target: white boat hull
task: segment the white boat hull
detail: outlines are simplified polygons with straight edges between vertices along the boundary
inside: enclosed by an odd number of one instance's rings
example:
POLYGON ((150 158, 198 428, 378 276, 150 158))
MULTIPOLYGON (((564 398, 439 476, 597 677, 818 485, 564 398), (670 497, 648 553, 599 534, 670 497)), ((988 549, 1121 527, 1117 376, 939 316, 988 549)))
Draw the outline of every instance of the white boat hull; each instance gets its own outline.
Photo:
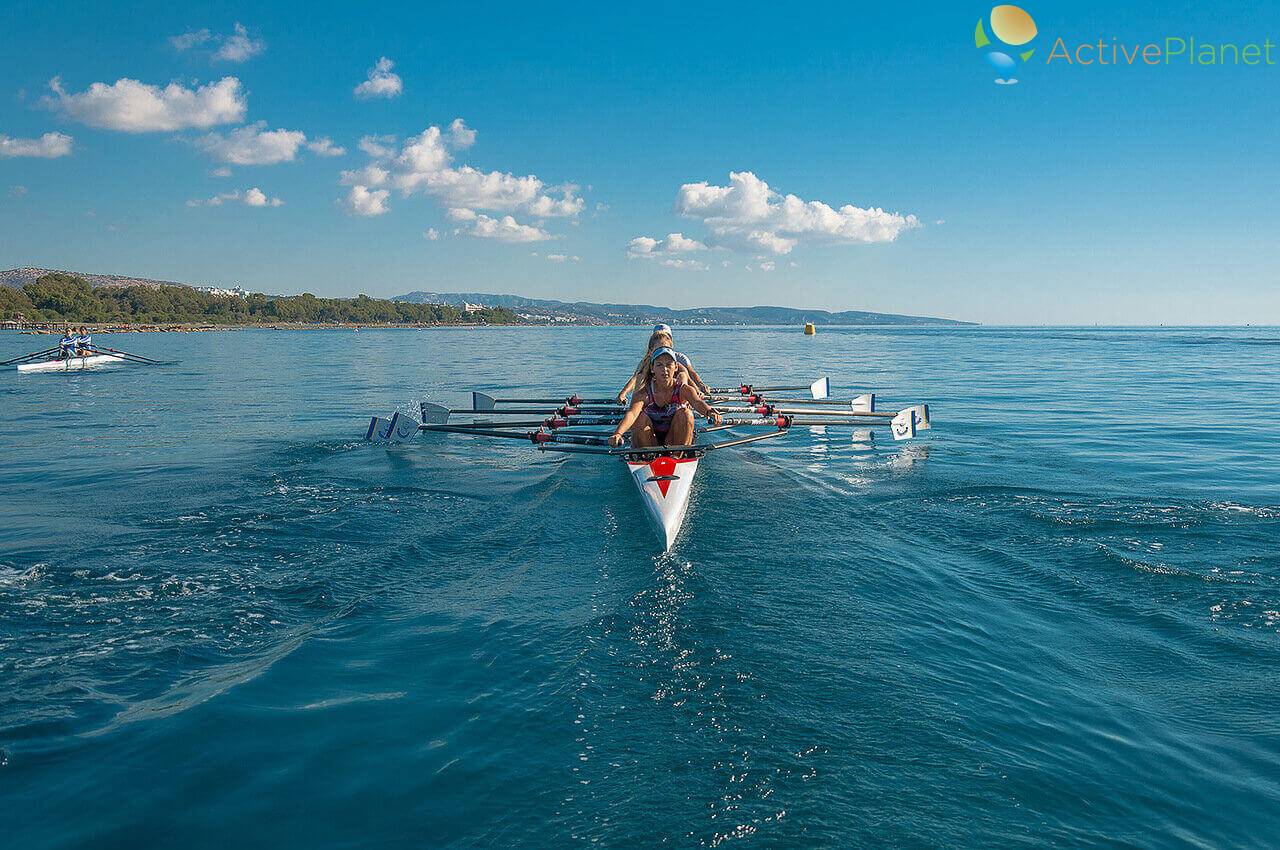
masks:
POLYGON ((61 360, 52 360, 21 364, 16 367, 19 372, 34 372, 69 371, 87 369, 110 363, 119 363, 123 359, 110 355, 93 355, 84 357, 74 357, 61 360))
POLYGON ((646 511, 663 541, 665 551, 670 549, 679 533, 686 514, 691 488, 697 470, 698 458, 675 459, 666 455, 640 461, 626 461, 640 494, 646 511))

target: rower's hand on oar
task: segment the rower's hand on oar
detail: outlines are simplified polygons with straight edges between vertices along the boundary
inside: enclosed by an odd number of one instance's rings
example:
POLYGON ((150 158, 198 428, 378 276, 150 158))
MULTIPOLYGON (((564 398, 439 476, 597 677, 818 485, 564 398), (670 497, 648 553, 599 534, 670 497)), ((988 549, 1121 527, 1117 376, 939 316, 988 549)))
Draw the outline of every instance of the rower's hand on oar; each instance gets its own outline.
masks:
POLYGON ((610 447, 618 447, 622 445, 624 441, 624 437, 620 434, 614 433, 608 437, 608 443, 610 447))
POLYGON ((627 399, 627 395, 625 391, 618 393, 615 400, 618 405, 624 405, 627 399))
POLYGON ((718 411, 713 408, 710 411, 707 418, 715 425, 720 425, 723 421, 723 417, 718 411))

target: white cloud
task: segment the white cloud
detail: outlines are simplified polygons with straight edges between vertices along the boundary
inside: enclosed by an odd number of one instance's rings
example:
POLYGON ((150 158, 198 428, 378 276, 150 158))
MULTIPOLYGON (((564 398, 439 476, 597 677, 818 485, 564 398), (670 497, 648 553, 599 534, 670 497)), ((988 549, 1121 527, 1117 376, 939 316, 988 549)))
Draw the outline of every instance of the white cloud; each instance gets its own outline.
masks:
POLYGON ((329 157, 336 157, 346 155, 346 149, 340 146, 335 145, 331 139, 327 137, 321 137, 307 143, 307 148, 314 153, 320 156, 329 157))
POLYGON ((73 137, 57 132, 51 132, 34 139, 13 138, 0 134, 0 157, 11 158, 16 157, 57 158, 70 155, 72 151, 73 137))
POLYGON ((163 88, 123 77, 113 84, 94 83, 84 92, 69 94, 63 90, 59 79, 54 77, 49 84, 54 96, 44 98, 45 105, 91 127, 134 133, 208 128, 219 124, 237 123, 243 120, 247 106, 238 78, 226 77, 219 81, 192 89, 173 83, 163 88))
POLYGON ((386 190, 371 190, 361 185, 354 185, 348 195, 346 203, 349 212, 355 215, 366 217, 378 216, 387 212, 386 200, 390 193, 386 190))
MULTIPOLYGON (((457 118, 446 131, 432 125, 419 134, 408 138, 396 149, 394 136, 364 136, 358 145, 372 160, 363 169, 342 172, 340 184, 367 189, 379 187, 397 191, 405 198, 419 192, 433 197, 447 210, 464 211, 473 217, 461 220, 476 221, 477 211, 519 213, 536 219, 575 218, 584 210, 585 201, 577 195, 578 187, 572 183, 552 188, 534 175, 518 176, 507 172, 479 170, 468 165, 455 166, 453 151, 474 144, 476 133, 457 118)), ((472 234, 492 238, 512 236, 501 226, 505 219, 490 218, 492 234, 477 226, 472 234)), ((531 230, 544 235, 535 238, 549 238, 539 225, 531 230)), ((532 240, 533 233, 521 231, 532 240)))
POLYGON ((363 99, 380 98, 393 98, 400 95, 403 90, 403 80, 391 70, 395 64, 386 57, 381 57, 374 66, 368 70, 368 79, 357 86, 353 91, 355 96, 363 99))
POLYGON ((660 240, 649 237, 637 237, 629 243, 628 253, 633 256, 650 256, 664 254, 678 254, 704 250, 708 247, 698 240, 686 237, 680 233, 671 233, 665 238, 660 240))
POLYGON ((388 171, 373 164, 370 164, 361 169, 355 170, 345 170, 341 172, 340 185, 382 186, 386 183, 390 175, 388 171))
POLYGON ((249 206, 260 207, 266 206, 277 207, 283 205, 283 201, 278 198, 268 198, 257 186, 246 190, 244 197, 244 203, 249 206))
POLYGON ((269 198, 259 187, 253 187, 243 191, 238 190, 219 194, 211 198, 200 200, 193 199, 186 202, 187 207, 217 207, 225 204, 238 202, 251 207, 281 207, 284 203, 280 198, 269 198))
POLYGON ((627 254, 629 258, 653 260, 664 266, 679 269, 705 270, 709 267, 701 261, 685 256, 695 252, 707 250, 707 246, 698 240, 686 237, 680 233, 671 233, 662 239, 645 236, 634 237, 628 245, 627 254))
POLYGON ((234 35, 220 37, 221 45, 213 58, 216 60, 232 62, 242 62, 261 54, 267 48, 264 41, 250 38, 246 28, 238 22, 234 26, 234 35))
MULTIPOLYGON (((581 257, 576 255, 554 254, 547 254, 545 259, 552 262, 563 263, 567 261, 577 262, 581 261, 581 257)), ((534 255, 536 256, 536 251, 534 255)))
POLYGON ((233 34, 228 35, 216 35, 206 28, 191 31, 169 38, 170 45, 180 53, 211 43, 219 45, 209 58, 217 61, 242 62, 261 54, 267 49, 265 42, 251 38, 243 25, 238 22, 234 26, 233 34))
POLYGON ((226 135, 210 133, 195 143, 215 160, 236 165, 266 165, 294 161, 299 149, 306 141, 306 133, 282 129, 266 130, 266 122, 261 121, 232 131, 226 135))
POLYGON ((173 48, 178 51, 185 51, 193 48, 208 41, 213 37, 211 32, 207 29, 202 29, 188 32, 178 36, 170 37, 169 41, 173 48))
POLYGON ((455 235, 465 235, 477 238, 493 239, 504 242, 521 243, 550 240, 555 237, 536 226, 520 224, 510 215, 506 215, 497 220, 484 214, 473 214, 471 227, 455 229, 455 235))
POLYGON ((227 167, 219 167, 210 172, 212 177, 227 178, 232 176, 232 170, 227 167))
POLYGON ((759 263, 758 268, 762 271, 774 271, 776 267, 776 263, 773 261, 765 261, 759 263))
POLYGON ((475 130, 467 127, 462 118, 456 118, 449 126, 448 135, 450 146, 456 150, 466 149, 474 144, 477 134, 475 130))
POLYGON ((434 228, 428 228, 424 233, 424 238, 430 241, 437 241, 440 236, 439 232, 434 228))
POLYGON ((22 197, 28 194, 28 187, 21 185, 14 185, 10 187, 10 195, 13 197, 22 197))
POLYGON ((359 149, 371 157, 376 158, 389 158, 396 153, 395 145, 397 141, 397 137, 393 135, 366 135, 361 138, 358 144, 359 149))
POLYGON ((730 173, 729 186, 714 186, 705 182, 684 184, 678 192, 675 207, 677 212, 687 217, 701 220, 713 234, 716 244, 744 251, 764 250, 776 255, 788 254, 801 241, 835 243, 877 243, 893 241, 905 230, 921 226, 916 216, 888 213, 879 208, 861 208, 846 204, 838 209, 818 201, 805 201, 794 195, 780 195, 751 172, 730 173))
POLYGON ((708 265, 698 260, 675 258, 667 258, 659 261, 660 265, 667 267, 684 270, 708 270, 708 265))

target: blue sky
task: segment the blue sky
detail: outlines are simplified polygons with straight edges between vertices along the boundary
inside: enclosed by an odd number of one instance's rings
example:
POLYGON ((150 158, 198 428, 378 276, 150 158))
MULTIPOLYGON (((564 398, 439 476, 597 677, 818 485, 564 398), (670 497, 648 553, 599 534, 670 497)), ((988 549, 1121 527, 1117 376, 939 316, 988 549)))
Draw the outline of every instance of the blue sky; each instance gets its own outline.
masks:
POLYGON ((1280 288, 1276 284, 1280 67, 1071 66, 1042 63, 1054 40, 1146 42, 1177 36, 1208 42, 1280 42, 1280 9, 1155 4, 1026 3, 1039 28, 1037 54, 1012 85, 997 85, 972 36, 988 4, 880 5, 604 4, 140 4, 122 15, 100 4, 9 7, 0 106, 0 265, 69 268, 283 292, 388 296, 411 290, 511 292, 535 297, 691 305, 760 304, 890 311, 1024 324, 1280 323, 1280 288))

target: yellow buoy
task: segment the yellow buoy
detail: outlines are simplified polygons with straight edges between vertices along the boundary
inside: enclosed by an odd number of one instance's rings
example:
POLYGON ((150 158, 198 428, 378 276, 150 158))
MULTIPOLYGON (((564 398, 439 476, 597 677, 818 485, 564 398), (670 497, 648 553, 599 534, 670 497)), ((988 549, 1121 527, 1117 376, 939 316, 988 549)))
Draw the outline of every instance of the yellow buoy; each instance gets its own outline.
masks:
POLYGON ((804 335, 816 335, 816 328, 813 322, 806 322, 804 326, 804 335))

